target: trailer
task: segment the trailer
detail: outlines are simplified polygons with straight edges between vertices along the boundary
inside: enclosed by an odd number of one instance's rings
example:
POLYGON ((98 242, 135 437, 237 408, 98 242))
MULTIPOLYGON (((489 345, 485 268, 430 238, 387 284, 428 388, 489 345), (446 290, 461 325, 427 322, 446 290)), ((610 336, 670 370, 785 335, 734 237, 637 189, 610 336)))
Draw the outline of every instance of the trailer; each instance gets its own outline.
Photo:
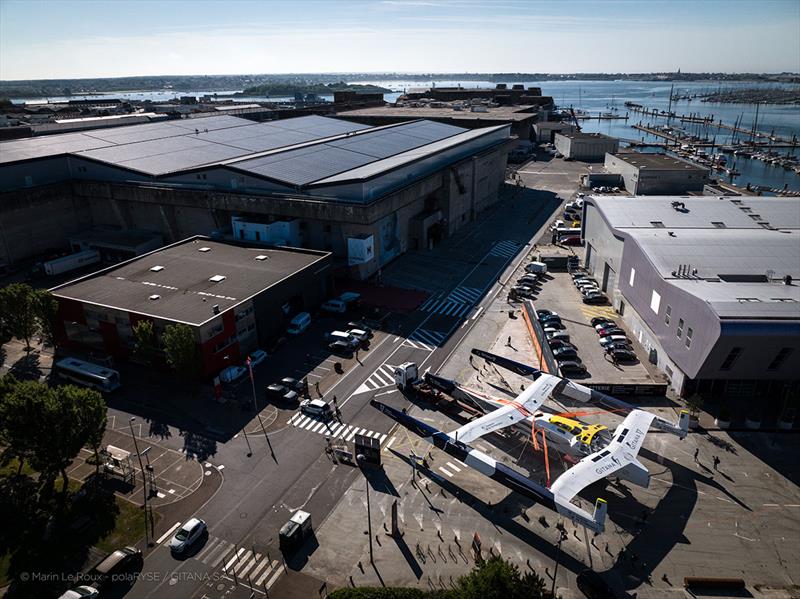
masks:
POLYGON ((88 265, 100 262, 100 253, 96 250, 86 250, 48 261, 43 264, 44 270, 48 275, 56 275, 71 271, 88 265))

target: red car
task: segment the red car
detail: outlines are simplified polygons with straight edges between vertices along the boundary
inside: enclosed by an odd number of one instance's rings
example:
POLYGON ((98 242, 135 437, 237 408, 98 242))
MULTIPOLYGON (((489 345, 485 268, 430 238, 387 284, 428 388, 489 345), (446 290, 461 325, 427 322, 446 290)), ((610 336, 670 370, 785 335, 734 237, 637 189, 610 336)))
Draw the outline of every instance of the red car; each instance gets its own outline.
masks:
POLYGON ((567 246, 578 246, 582 245, 580 236, 567 236, 560 239, 560 244, 567 246))

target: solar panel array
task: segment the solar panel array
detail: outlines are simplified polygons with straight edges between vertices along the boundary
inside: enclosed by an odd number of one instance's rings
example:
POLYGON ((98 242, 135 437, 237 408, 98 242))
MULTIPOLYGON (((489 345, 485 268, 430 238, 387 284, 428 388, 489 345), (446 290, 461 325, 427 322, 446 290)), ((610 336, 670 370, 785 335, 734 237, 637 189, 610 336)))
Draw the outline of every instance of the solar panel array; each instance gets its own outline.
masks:
POLYGON ((84 157, 156 176, 215 163, 234 158, 370 128, 369 126, 313 115, 278 121, 259 123, 226 115, 205 118, 177 120, 67 134, 10 141, 0 144, 0 164, 67 154, 84 157))
POLYGON ((351 138, 339 139, 304 148, 289 150, 277 154, 234 162, 230 166, 239 170, 296 185, 303 185, 379 161, 466 132, 464 128, 428 121, 416 121, 357 135, 351 138))

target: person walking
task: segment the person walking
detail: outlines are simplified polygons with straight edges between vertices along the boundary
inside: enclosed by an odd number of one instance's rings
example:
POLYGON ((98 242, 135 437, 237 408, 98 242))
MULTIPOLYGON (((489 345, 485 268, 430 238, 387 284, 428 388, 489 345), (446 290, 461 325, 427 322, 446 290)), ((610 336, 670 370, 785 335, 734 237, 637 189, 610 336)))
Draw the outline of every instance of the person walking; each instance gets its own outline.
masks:
POLYGON ((699 455, 699 448, 696 448, 694 454, 694 461, 695 463, 699 463, 698 457, 699 455))
POLYGON ((511 336, 509 335, 507 340, 507 344, 506 345, 510 347, 511 347, 511 336))
POLYGON ((317 394, 321 399, 322 395, 320 389, 320 385, 319 381, 316 381, 315 384, 315 389, 317 394))
POLYGON ((714 470, 717 470, 718 472, 718 467, 720 463, 721 460, 720 459, 718 456, 714 456, 713 459, 713 464, 714 470))

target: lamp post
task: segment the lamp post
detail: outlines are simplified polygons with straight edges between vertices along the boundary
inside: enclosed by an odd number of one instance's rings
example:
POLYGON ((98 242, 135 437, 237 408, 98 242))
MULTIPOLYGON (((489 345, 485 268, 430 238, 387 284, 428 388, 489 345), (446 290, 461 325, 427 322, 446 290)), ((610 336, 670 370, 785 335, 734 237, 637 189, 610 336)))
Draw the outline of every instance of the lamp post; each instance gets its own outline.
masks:
POLYGON ((368 531, 369 539, 370 563, 374 565, 373 543, 371 523, 370 497, 369 488, 369 483, 364 468, 364 462, 365 456, 362 454, 357 454, 356 460, 361 470, 364 475, 365 481, 367 504, 368 531))
POLYGON ((145 527, 146 541, 148 545, 150 545, 148 527, 147 500, 146 477, 144 468, 142 462, 141 455, 139 451, 138 444, 133 428, 133 422, 137 419, 133 415, 129 420, 129 425, 133 439, 138 460, 143 483, 143 498, 144 502, 143 505, 145 521, 145 527))

